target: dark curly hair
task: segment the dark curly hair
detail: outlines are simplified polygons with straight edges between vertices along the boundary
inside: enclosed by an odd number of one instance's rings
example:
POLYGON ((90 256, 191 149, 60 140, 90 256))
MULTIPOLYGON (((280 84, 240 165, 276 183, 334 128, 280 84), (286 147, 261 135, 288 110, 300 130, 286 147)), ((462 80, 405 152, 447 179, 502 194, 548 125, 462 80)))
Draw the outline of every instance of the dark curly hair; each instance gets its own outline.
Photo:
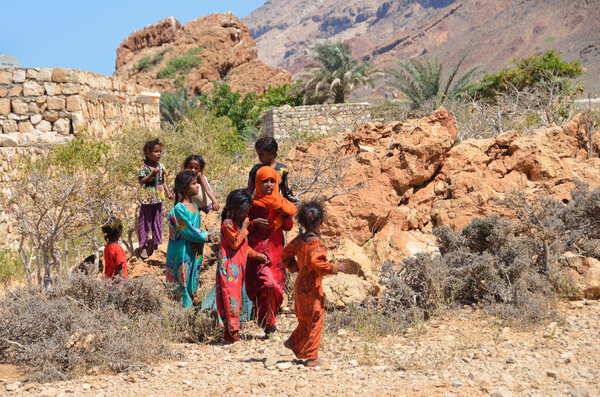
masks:
POLYGON ((244 210, 252 205, 252 198, 249 192, 245 189, 237 189, 230 192, 227 197, 225 206, 223 209, 221 216, 222 223, 226 218, 232 219, 236 211, 244 210))
POLYGON ((299 224, 304 228, 309 231, 311 231, 322 222, 325 216, 325 212, 323 202, 322 200, 315 199, 308 201, 301 202, 298 207, 298 211, 296 215, 296 218, 299 224))
POLYGON ((105 221, 103 226, 101 227, 104 237, 107 242, 111 242, 118 239, 122 233, 123 227, 121 222, 119 219, 111 217, 105 221))
POLYGON ((269 136, 264 136, 260 138, 255 142, 255 149, 259 149, 265 151, 272 152, 276 154, 277 154, 278 149, 278 145, 276 141, 273 137, 269 136))
POLYGON ((180 201, 180 195, 183 196, 183 193, 188 187, 197 177, 195 173, 191 171, 180 171, 175 178, 174 187, 175 205, 180 201))
POLYGON ((153 150, 155 146, 160 146, 161 148, 163 147, 163 143, 161 142, 159 138, 157 138, 152 140, 148 141, 144 144, 143 151, 145 158, 146 162, 148 160, 147 155, 149 153, 153 150))

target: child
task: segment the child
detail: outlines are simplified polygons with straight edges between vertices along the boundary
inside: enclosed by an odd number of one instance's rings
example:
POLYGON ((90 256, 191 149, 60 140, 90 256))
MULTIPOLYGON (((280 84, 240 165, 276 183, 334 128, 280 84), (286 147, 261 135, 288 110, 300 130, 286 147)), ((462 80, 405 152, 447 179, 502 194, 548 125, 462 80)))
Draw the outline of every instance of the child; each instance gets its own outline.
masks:
POLYGON ((224 327, 224 339, 226 343, 232 343, 239 340, 240 318, 240 309, 242 305, 242 300, 245 271, 247 257, 253 258, 262 263, 266 262, 267 258, 264 254, 260 254, 248 247, 247 238, 249 226, 248 213, 252 204, 251 195, 244 189, 238 189, 229 193, 222 214, 220 253, 216 273, 216 302, 219 324, 224 327))
POLYGON ((166 263, 166 282, 177 284, 173 293, 175 299, 179 301, 185 307, 190 307, 195 304, 195 296, 198 285, 198 277, 203 255, 204 243, 212 240, 212 234, 199 230, 200 224, 200 216, 198 208, 192 201, 192 197, 198 193, 199 186, 196 173, 189 171, 182 171, 175 177, 175 205, 169 216, 169 239, 166 263))
POLYGON ((326 253, 319 240, 320 237, 318 231, 324 216, 323 205, 317 201, 310 201, 301 204, 297 216, 297 220, 304 229, 303 233, 290 242, 283 251, 281 259, 290 272, 299 272, 295 285, 295 311, 298 321, 298 326, 284 343, 285 347, 291 349, 298 359, 307 359, 306 366, 314 368, 325 368, 329 365, 324 361, 318 358, 318 350, 323 322, 324 308, 324 297, 321 282, 323 276, 340 272, 347 273, 349 269, 345 263, 336 264, 326 262, 326 253))
POLYGON ((286 278, 286 270, 281 261, 281 254, 284 244, 284 236, 283 231, 289 231, 293 226, 292 215, 296 213, 296 206, 281 196, 278 190, 279 174, 272 167, 266 166, 258 169, 255 180, 256 192, 249 214, 252 226, 248 238, 248 244, 254 250, 267 256, 267 263, 262 263, 252 258, 248 258, 246 276, 246 290, 250 299, 254 302, 257 315, 258 325, 264 329, 267 337, 277 330, 275 322, 275 317, 282 304, 286 278))
POLYGON ((144 166, 139 170, 138 179, 142 188, 141 204, 138 222, 138 232, 140 255, 141 259, 146 259, 149 255, 148 251, 162 243, 162 202, 165 198, 165 191, 169 198, 172 198, 166 179, 164 166, 159 162, 162 155, 163 145, 158 138, 153 140, 146 142, 143 149, 145 155, 144 166), (148 247, 148 237, 151 230, 154 247, 148 247))
POLYGON ((200 184, 202 191, 201 193, 193 197, 193 201, 203 212, 207 213, 211 210, 218 211, 220 207, 204 174, 205 162, 203 158, 198 153, 187 157, 183 164, 184 169, 196 173, 198 182, 200 184), (211 204, 207 205, 206 196, 211 200, 211 204))
POLYGON ((119 219, 110 218, 101 229, 107 242, 104 249, 104 276, 109 279, 113 279, 117 275, 127 280, 127 262, 124 250, 118 242, 122 234, 122 225, 119 219))
POLYGON ((255 141, 255 149, 259 159, 260 163, 255 165, 250 171, 247 190, 252 194, 255 190, 255 181, 257 170, 264 166, 269 166, 273 168, 278 172, 280 177, 279 190, 280 194, 287 200, 297 200, 292 195, 292 193, 288 186, 287 180, 288 174, 287 168, 284 164, 277 162, 276 156, 277 158, 278 145, 274 138, 269 136, 264 136, 255 141))

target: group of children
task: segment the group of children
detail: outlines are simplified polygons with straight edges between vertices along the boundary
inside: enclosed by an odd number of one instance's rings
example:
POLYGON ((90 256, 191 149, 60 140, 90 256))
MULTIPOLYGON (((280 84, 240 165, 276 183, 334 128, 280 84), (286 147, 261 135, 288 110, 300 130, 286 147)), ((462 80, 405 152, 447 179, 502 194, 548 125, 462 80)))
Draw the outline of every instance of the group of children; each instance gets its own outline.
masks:
MULTIPOLYGON (((276 316, 282 306, 287 271, 298 273, 295 289, 295 312, 298 319, 298 326, 284 344, 299 358, 308 360, 305 365, 315 367, 325 364, 318 358, 318 349, 323 321, 324 299, 320 280, 324 275, 348 271, 346 264, 327 263, 326 253, 320 242, 319 230, 324 218, 323 204, 318 201, 303 202, 297 207, 291 200, 291 192, 287 184, 287 168, 277 161, 277 143, 272 137, 262 137, 254 144, 260 163, 251 168, 247 188, 230 191, 221 214, 220 247, 215 282, 216 305, 219 324, 224 327, 224 339, 227 344, 240 339, 240 314, 244 291, 253 303, 257 322, 264 330, 266 337, 277 331, 276 316), (292 229, 294 215, 304 231, 286 246, 283 233, 292 229)), ((185 307, 197 307, 196 294, 204 244, 216 239, 216 232, 200 231, 200 211, 220 210, 219 205, 204 175, 205 162, 200 155, 189 156, 183 163, 183 170, 175 177, 173 193, 169 190, 164 168, 160 162, 163 146, 157 138, 144 144, 145 161, 137 176, 143 192, 138 224, 141 257, 145 257, 154 248, 148 244, 150 232, 155 246, 161 243, 162 219, 162 201, 167 197, 174 198, 175 204, 168 217, 169 235, 166 264, 166 280, 175 285, 173 296, 185 307)), ((111 278, 116 275, 127 276, 125 255, 115 254, 121 232, 120 224, 107 224, 103 229, 108 243, 105 249, 105 275, 111 278)))

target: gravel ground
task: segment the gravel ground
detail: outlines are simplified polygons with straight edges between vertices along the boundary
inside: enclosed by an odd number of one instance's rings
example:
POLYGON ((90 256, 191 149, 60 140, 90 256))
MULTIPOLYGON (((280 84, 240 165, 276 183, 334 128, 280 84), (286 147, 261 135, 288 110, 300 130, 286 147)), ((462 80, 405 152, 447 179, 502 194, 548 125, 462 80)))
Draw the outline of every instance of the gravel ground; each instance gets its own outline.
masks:
POLYGON ((457 309, 399 335, 378 338, 342 330, 335 334, 324 334, 321 346, 321 357, 332 364, 329 370, 309 370, 282 346, 282 342, 295 326, 295 317, 289 314, 280 316, 278 334, 268 340, 263 339, 261 331, 251 326, 244 328, 246 340, 232 345, 209 345, 181 344, 174 347, 179 354, 177 361, 163 362, 144 369, 115 375, 87 375, 75 380, 43 384, 25 383, 4 366, 0 368, 0 390, 9 395, 54 396, 85 395, 97 396, 162 395, 183 396, 234 395, 239 396, 345 395, 462 396, 481 395, 504 396, 600 396, 600 303, 596 301, 579 301, 560 304, 559 313, 562 320, 534 330, 519 330, 503 327, 493 318, 476 309, 468 308, 457 309))

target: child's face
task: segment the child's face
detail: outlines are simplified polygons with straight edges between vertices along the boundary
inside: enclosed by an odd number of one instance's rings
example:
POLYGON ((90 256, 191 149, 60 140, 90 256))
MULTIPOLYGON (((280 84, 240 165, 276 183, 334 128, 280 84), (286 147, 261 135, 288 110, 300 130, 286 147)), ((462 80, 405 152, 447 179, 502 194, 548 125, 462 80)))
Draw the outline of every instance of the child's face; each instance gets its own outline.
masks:
POLYGON ((261 149, 256 149, 256 152, 260 162, 263 164, 267 165, 271 165, 274 160, 276 157, 276 153, 270 151, 266 151, 261 149))
POLYGON ((153 162, 159 162, 160 159, 162 155, 162 146, 156 145, 146 154, 146 155, 148 159, 149 160, 153 162))
POLYGON ((189 197, 194 196, 198 194, 199 186, 199 185, 196 179, 194 179, 188 186, 188 187, 184 193, 189 197))
POLYGON ((197 161, 196 160, 192 160, 188 162, 186 169, 187 171, 191 171, 195 173, 197 175, 201 172, 203 171, 202 168, 201 164, 197 161))
POLYGON ((237 210, 235 214, 235 220, 238 222, 243 222, 248 216, 250 210, 250 206, 249 206, 244 209, 237 210))
POLYGON ((273 178, 267 178, 261 182, 261 190, 265 195, 269 195, 273 193, 276 184, 276 180, 273 178))

